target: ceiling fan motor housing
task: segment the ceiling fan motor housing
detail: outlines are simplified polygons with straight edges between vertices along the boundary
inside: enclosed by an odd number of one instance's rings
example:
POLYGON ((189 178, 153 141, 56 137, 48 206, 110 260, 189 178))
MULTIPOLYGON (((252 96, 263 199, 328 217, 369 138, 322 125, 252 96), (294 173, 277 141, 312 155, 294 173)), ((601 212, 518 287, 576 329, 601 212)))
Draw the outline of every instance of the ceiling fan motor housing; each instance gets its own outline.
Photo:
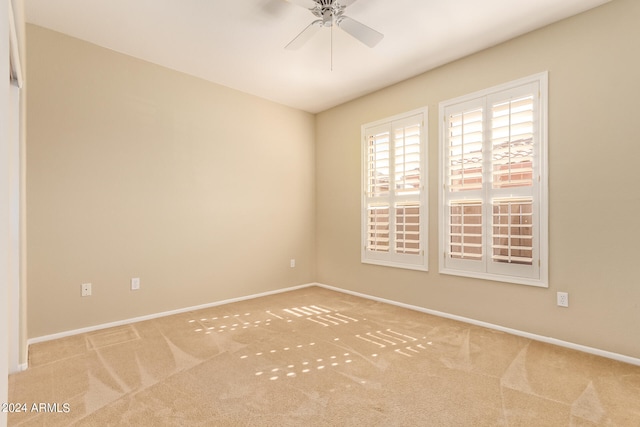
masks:
POLYGON ((322 19, 322 25, 325 27, 331 27, 333 24, 335 19, 342 15, 346 6, 341 5, 335 0, 314 0, 318 5, 311 11, 314 15, 322 19))

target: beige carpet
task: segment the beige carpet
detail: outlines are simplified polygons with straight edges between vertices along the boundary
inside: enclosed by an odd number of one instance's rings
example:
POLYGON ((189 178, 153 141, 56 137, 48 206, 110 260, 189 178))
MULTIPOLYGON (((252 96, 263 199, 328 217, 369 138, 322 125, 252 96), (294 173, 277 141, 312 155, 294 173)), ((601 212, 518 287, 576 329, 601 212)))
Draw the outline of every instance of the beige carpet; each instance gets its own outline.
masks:
POLYGON ((9 425, 48 426, 98 426, 121 425, 144 426, 635 426, 640 426, 640 367, 630 365, 315 287, 95 332, 30 346, 30 370, 10 376, 10 402, 26 403, 27 413, 9 413, 9 425), (33 412, 33 403, 50 405, 36 406, 46 412, 33 412))

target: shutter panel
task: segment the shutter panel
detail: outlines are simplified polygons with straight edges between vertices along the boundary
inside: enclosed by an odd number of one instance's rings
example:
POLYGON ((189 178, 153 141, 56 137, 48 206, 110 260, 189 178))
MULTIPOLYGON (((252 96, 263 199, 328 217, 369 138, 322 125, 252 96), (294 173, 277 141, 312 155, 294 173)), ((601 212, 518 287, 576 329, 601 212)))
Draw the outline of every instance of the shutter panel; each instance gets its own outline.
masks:
POLYGON ((366 208, 366 250, 378 253, 388 253, 390 249, 390 205, 389 201, 390 193, 391 132, 389 126, 379 126, 369 130, 366 136, 367 152, 367 186, 366 191, 368 200, 366 208))
POLYGON ((446 115, 446 127, 444 155, 445 169, 445 201, 448 211, 444 213, 448 221, 445 231, 447 241, 445 249, 448 266, 474 264, 474 267, 465 267, 473 269, 481 268, 484 253, 483 242, 483 205, 482 198, 483 180, 484 116, 484 103, 474 100, 454 109, 446 115))
POLYGON ((367 192, 369 197, 384 196, 389 194, 390 176, 389 170, 390 166, 390 131, 379 131, 367 136, 368 154, 368 185, 367 192))
POLYGON ((493 200, 492 248, 492 261, 496 262, 529 265, 533 264, 533 198, 523 198, 521 199, 499 199, 493 200))
POLYGON ((421 226, 420 221, 420 206, 419 202, 407 202, 396 204, 395 209, 396 239, 395 237, 396 247, 396 252, 403 254, 419 254, 421 250, 420 237, 421 226))
POLYGON ((483 205, 481 201, 475 201, 461 200, 459 201, 452 201, 450 207, 449 253, 449 258, 460 259, 482 260, 483 252, 483 225, 482 216, 483 205))
POLYGON ((420 130, 421 126, 419 122, 398 128, 394 130, 395 150, 395 184, 396 194, 401 195, 412 195, 419 194, 420 190, 421 176, 421 154, 420 150, 421 140, 420 130))
POLYGON ((389 205, 383 204, 374 204, 367 207, 367 228, 368 232, 367 243, 367 250, 378 252, 389 252, 389 205))
POLYGON ((533 95, 524 97, 492 105, 492 120, 491 124, 493 188, 506 188, 532 185, 532 172, 534 135, 533 110, 534 106, 533 95))
POLYGON ((447 154, 447 181, 449 191, 478 190, 482 188, 483 139, 483 109, 479 108, 451 115, 448 117, 447 154))

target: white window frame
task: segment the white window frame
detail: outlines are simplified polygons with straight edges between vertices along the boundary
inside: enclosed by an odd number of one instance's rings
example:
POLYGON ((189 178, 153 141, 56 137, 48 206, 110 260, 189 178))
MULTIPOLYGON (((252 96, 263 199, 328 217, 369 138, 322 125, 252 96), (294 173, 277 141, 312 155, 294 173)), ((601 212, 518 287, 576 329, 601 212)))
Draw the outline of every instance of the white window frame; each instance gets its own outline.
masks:
POLYGON ((418 109, 362 125, 361 130, 361 137, 362 141, 361 150, 362 167, 361 182, 362 197, 361 204, 361 262, 371 264, 415 270, 428 271, 428 210, 427 183, 428 167, 427 156, 428 144, 427 127, 428 111, 427 107, 418 109), (395 177, 395 169, 394 130, 413 122, 418 122, 420 126, 420 175, 419 194, 410 196, 396 194, 391 187, 395 182, 395 178, 390 178, 394 181, 389 184, 389 195, 381 197, 370 196, 368 190, 369 181, 368 174, 369 154, 368 135, 377 130, 388 128, 390 137, 389 146, 390 156, 389 163, 389 177, 395 177), (418 254, 396 253, 395 246, 395 206, 404 202, 419 203, 419 241, 420 249, 418 254), (368 250, 368 206, 378 203, 387 203, 389 207, 389 225, 390 235, 388 252, 383 252, 368 250))
POLYGON ((548 288, 548 75, 547 71, 527 77, 439 103, 439 163, 440 167, 439 180, 439 273, 548 288), (528 188, 498 189, 492 188, 493 176, 491 168, 492 151, 490 107, 496 102, 518 96, 532 89, 534 98, 533 153, 533 184, 528 188), (478 107, 483 109, 482 176, 482 189, 459 192, 449 191, 447 179, 448 117, 466 110, 478 107), (492 262, 491 253, 493 210, 493 202, 502 197, 509 198, 527 197, 533 200, 533 257, 531 266, 492 262), (468 259, 455 259, 450 256, 451 240, 451 205, 465 201, 482 201, 482 260, 468 259))

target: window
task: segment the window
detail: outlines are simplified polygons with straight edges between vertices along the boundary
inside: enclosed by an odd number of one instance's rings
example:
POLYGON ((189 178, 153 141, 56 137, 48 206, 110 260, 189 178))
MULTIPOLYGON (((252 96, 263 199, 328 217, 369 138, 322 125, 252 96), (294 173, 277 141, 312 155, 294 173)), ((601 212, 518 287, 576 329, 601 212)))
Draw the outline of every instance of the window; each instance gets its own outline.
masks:
POLYGON ((427 239, 426 158, 426 139, 425 124, 428 111, 425 108, 362 126, 363 191, 362 212, 362 262, 397 267, 421 270, 427 270, 427 239))
POLYGON ((440 221, 440 272, 450 274, 539 286, 548 286, 547 164, 546 134, 547 106, 547 74, 543 73, 497 87, 445 102, 440 103, 440 156, 441 178, 439 203, 440 221))

